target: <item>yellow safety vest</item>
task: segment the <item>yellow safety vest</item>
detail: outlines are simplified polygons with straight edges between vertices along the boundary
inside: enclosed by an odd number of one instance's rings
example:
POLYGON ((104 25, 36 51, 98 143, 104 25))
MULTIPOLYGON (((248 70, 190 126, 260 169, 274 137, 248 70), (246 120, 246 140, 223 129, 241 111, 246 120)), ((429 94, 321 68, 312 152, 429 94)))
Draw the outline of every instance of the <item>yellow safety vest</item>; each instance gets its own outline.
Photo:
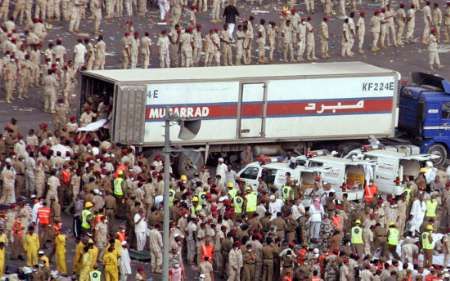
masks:
POLYGON ((356 226, 351 229, 351 243, 354 244, 363 244, 362 228, 358 226, 356 226))
POLYGON ((91 226, 90 225, 90 217, 92 216, 92 212, 91 211, 87 209, 83 209, 81 216, 82 216, 82 223, 81 225, 83 229, 88 230, 89 230, 91 226))
POLYGON ((234 198, 236 195, 238 190, 234 188, 228 191, 229 196, 230 194, 231 199, 235 199, 234 198))
POLYGON ((91 281, 101 281, 101 271, 97 270, 96 270, 89 272, 90 280, 91 281))
POLYGON ((234 210, 236 214, 241 214, 242 212, 243 201, 244 201, 242 197, 238 196, 236 196, 233 201, 234 203, 234 210))
POLYGON ((200 205, 204 203, 205 200, 206 202, 206 192, 199 192, 198 196, 199 200, 199 203, 200 205))
POLYGON ((248 194, 247 193, 246 198, 247 202, 246 203, 246 212, 255 212, 257 207, 257 196, 255 192, 252 192, 248 194))
POLYGON ((119 177, 114 180, 114 194, 115 196, 119 196, 120 197, 124 195, 123 192, 122 186, 123 180, 124 179, 119 177))
POLYGON ((286 201, 291 199, 291 194, 292 188, 290 186, 286 185, 284 187, 283 185, 282 191, 282 195, 283 201, 286 201))
POLYGON ((425 232, 421 234, 422 244, 422 248, 428 250, 432 250, 433 248, 433 243, 429 241, 429 235, 431 235, 431 232, 425 232))
POLYGON ((194 216, 198 213, 197 212, 201 211, 202 207, 199 203, 197 206, 192 205, 191 210, 191 215, 194 216))
POLYGON ((387 238, 388 245, 392 245, 394 246, 398 245, 399 240, 400 236, 400 233, 398 229, 393 227, 392 226, 389 230, 388 239, 387 238))
POLYGON ((424 203, 426 203, 426 212, 425 216, 428 217, 436 217, 436 213, 437 207, 438 202, 435 200, 428 200, 424 203))

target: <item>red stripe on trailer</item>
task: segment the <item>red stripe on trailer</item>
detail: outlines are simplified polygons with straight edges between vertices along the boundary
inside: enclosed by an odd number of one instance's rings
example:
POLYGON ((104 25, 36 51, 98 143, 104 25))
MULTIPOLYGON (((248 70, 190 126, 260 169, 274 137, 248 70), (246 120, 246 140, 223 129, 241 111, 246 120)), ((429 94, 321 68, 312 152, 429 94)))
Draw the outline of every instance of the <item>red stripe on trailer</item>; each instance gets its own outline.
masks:
MULTIPOLYGON (((295 101, 269 101, 267 104, 267 110, 266 117, 269 118, 303 116, 340 115, 363 114, 390 113, 392 110, 393 102, 392 98, 387 97, 378 99, 361 99, 327 100, 295 101)), ((182 118, 205 119, 234 119, 238 117, 238 103, 219 103, 217 104, 176 105, 167 105, 173 112, 182 118)), ((264 106, 264 102, 241 103, 240 114, 241 118, 255 118, 263 116, 264 106)), ((154 107, 148 105, 146 111, 146 121, 161 121, 166 113, 164 107, 154 107)))
POLYGON ((263 116, 264 104, 263 102, 256 102, 254 103, 242 103, 241 106, 241 117, 246 118, 259 117, 263 116))
POLYGON ((269 103, 267 107, 267 117, 272 117, 293 116, 297 115, 306 116, 335 115, 350 114, 373 113, 377 113, 392 112, 392 98, 387 99, 377 100, 366 99, 368 100, 359 99, 351 100, 346 100, 342 102, 334 101, 302 102, 278 103, 269 103))

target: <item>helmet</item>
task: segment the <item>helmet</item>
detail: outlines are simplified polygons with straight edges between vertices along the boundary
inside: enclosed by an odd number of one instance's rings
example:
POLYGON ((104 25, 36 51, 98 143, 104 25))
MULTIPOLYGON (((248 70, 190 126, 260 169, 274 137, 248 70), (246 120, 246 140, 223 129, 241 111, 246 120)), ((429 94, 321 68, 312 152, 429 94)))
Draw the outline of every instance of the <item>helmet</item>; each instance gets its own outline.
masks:
POLYGON ((389 227, 396 227, 396 223, 394 222, 390 222, 389 227))
POLYGON ((86 202, 85 204, 85 208, 92 208, 94 206, 92 202, 86 202))
POLYGON ((250 186, 246 186, 245 191, 251 191, 252 190, 250 186))
POLYGON ((233 182, 232 181, 228 181, 227 183, 227 187, 229 188, 233 188, 234 186, 233 182))
POLYGON ((123 170, 119 170, 118 173, 119 176, 122 176, 124 174, 123 170))
POLYGON ((198 202, 199 200, 200 199, 196 196, 195 196, 192 198, 192 202, 198 202))
POLYGON ((429 170, 426 168, 421 168, 420 171, 420 173, 425 173, 429 170))
POLYGON ((187 176, 183 174, 183 175, 180 176, 180 180, 183 182, 187 182, 188 181, 188 177, 187 176))
POLYGON ((432 231, 433 229, 433 225, 429 224, 426 226, 426 230, 428 231, 432 231))
POLYGON ((355 222, 355 224, 361 224, 361 222, 358 218, 355 222))

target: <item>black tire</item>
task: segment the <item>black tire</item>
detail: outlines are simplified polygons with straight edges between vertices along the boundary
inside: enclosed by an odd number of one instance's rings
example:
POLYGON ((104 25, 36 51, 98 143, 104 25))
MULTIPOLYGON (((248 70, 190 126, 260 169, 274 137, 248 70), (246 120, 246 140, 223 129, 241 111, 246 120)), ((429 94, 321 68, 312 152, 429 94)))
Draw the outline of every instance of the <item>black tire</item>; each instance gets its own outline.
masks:
POLYGON ((440 158, 433 160, 434 165, 439 166, 444 166, 447 162, 447 150, 445 146, 441 144, 434 144, 428 149, 428 153, 431 154, 440 156, 440 158))
POLYGON ((177 164, 177 171, 179 175, 185 175, 189 177, 187 178, 193 178, 195 173, 199 173, 205 164, 203 155, 199 152, 195 151, 188 151, 184 152, 181 152, 178 158, 177 164))

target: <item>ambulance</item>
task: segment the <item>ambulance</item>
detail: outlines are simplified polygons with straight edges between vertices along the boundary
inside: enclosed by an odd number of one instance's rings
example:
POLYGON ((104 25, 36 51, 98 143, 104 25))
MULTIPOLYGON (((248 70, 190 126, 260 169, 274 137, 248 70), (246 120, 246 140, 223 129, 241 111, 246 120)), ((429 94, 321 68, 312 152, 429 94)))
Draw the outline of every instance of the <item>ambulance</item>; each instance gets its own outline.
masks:
POLYGON ((290 177, 295 183, 299 183, 304 188, 311 188, 314 184, 314 180, 321 175, 323 168, 313 168, 305 167, 308 161, 305 156, 299 156, 290 161, 278 162, 274 162, 263 164, 260 162, 253 162, 247 165, 241 170, 238 173, 238 179, 246 185, 250 186, 255 190, 257 190, 259 184, 259 180, 262 179, 269 186, 273 186, 279 189, 286 183, 288 172, 290 177))
POLYGON ((321 177, 323 183, 330 184, 333 189, 335 190, 337 199, 342 199, 344 194, 348 194, 348 200, 362 200, 364 193, 364 187, 370 180, 374 178, 375 162, 363 160, 355 160, 335 157, 333 156, 320 156, 309 159, 308 164, 308 168, 317 168, 321 167, 323 170, 321 177))
POLYGON ((398 195, 403 193, 403 187, 399 184, 403 179, 411 177, 416 179, 422 168, 428 169, 432 169, 432 161, 439 158, 439 155, 425 154, 417 154, 409 155, 406 153, 390 150, 384 150, 381 149, 364 152, 363 155, 363 159, 375 163, 374 177, 374 181, 378 188, 378 191, 389 194, 398 195))

